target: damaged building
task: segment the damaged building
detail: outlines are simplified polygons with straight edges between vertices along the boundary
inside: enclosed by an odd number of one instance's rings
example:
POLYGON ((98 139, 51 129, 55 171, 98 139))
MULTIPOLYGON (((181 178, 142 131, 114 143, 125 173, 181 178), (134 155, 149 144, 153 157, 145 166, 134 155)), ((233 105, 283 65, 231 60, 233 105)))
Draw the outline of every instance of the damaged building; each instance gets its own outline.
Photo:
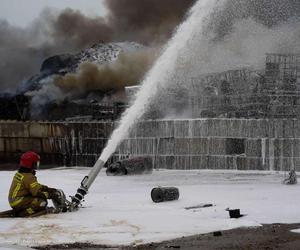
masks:
POLYGON ((101 121, 113 121, 118 119, 127 106, 126 103, 121 102, 109 103, 93 101, 89 102, 78 102, 66 100, 60 103, 52 102, 48 103, 38 112, 32 112, 37 108, 31 105, 31 98, 25 95, 5 95, 0 97, 0 120, 32 121, 36 120, 57 121, 94 121, 92 120, 101 121))
POLYGON ((21 82, 14 93, 4 93, 0 94, 0 120, 16 120, 20 121, 41 120, 53 121, 62 120, 84 120, 113 121, 119 118, 126 107, 126 98, 124 87, 129 80, 123 76, 135 74, 135 78, 144 72, 130 72, 135 69, 130 65, 144 58, 144 47, 136 43, 125 42, 123 43, 111 43, 107 44, 101 43, 96 44, 91 47, 74 54, 65 54, 53 56, 46 59, 42 64, 39 72, 25 81, 21 82), (129 64, 127 69, 125 65, 129 64))

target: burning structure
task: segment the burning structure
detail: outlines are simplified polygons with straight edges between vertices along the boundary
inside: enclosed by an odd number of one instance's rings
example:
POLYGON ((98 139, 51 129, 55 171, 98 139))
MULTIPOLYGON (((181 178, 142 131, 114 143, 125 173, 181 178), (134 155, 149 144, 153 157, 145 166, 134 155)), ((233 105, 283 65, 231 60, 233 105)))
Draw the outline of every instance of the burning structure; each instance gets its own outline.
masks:
POLYGON ((135 43, 118 43, 104 44, 100 43, 93 46, 76 54, 69 54, 53 56, 45 60, 41 67, 40 72, 21 84, 15 94, 2 94, 1 99, 3 109, 0 113, 0 119, 33 120, 62 120, 74 118, 81 116, 95 120, 114 120, 118 118, 125 107, 126 98, 124 92, 124 87, 130 85, 135 84, 142 76, 145 70, 148 68, 154 57, 146 47, 135 43))

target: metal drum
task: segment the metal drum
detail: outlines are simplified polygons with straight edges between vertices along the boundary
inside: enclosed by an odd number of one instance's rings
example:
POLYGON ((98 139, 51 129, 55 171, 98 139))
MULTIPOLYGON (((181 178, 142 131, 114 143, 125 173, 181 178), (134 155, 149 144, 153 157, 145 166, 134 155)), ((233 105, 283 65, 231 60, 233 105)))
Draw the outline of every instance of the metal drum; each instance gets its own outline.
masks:
POLYGON ((175 187, 156 187, 158 188, 153 188, 151 192, 151 197, 153 201, 153 202, 157 203, 161 202, 177 200, 179 199, 179 189, 175 187))

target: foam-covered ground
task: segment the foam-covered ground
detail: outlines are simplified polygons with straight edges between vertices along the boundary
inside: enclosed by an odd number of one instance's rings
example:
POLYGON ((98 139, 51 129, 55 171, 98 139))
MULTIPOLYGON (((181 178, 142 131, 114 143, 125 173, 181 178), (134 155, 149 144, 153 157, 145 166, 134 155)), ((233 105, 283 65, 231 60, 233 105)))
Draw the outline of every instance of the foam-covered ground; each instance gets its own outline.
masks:
MULTIPOLYGON (((32 246, 64 243, 87 242, 98 244, 119 245, 136 244, 160 241, 183 236, 206 233, 219 230, 225 230, 240 227, 249 227, 272 223, 300 223, 300 190, 299 185, 288 186, 281 184, 283 173, 256 172, 210 171, 175 171, 159 170, 150 175, 118 177, 108 177, 103 170, 87 195, 83 208, 76 212, 64 214, 52 214, 37 218, 30 218, 0 219, 0 247, 6 245, 32 246), (151 189, 157 186, 177 186, 180 191, 180 200, 162 203, 153 203, 150 196, 151 189), (226 208, 241 208, 241 213, 248 215, 239 219, 230 219, 226 208), (186 210, 185 207, 198 205, 202 203, 212 203, 216 206, 199 209, 186 210)), ((40 170, 37 175, 40 182, 49 186, 63 189, 67 195, 74 195, 83 177, 88 173, 89 169, 82 168, 70 169, 40 170)), ((0 172, 0 210, 8 210, 7 195, 14 172, 0 172)))

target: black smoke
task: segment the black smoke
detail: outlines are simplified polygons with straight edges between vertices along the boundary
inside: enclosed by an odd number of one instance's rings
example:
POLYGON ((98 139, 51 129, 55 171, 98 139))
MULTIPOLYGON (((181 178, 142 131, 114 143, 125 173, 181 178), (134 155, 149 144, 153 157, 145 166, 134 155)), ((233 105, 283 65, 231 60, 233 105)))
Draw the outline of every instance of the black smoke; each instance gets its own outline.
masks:
MULTIPOLYGON (((39 71, 40 65, 44 59, 55 54, 73 52, 90 46, 95 43, 102 42, 123 41, 128 40, 150 45, 162 44, 169 39, 177 25, 183 20, 189 8, 197 1, 194 0, 105 0, 108 11, 107 17, 89 17, 78 11, 67 9, 57 13, 52 10, 46 9, 28 28, 19 28, 11 25, 4 20, 0 20, 0 91, 7 89, 15 90, 20 83, 39 71)), ((238 22, 250 19, 267 29, 273 29, 289 22, 296 22, 300 15, 300 0, 228 0, 222 10, 215 12, 210 21, 209 29, 214 31, 216 40, 220 40, 232 33, 236 32, 238 22)))
POLYGON ((169 38, 177 25, 182 22, 188 10, 197 0, 117 0, 106 0, 106 4, 110 12, 109 13, 108 20, 110 25, 114 31, 114 39, 121 40, 131 40, 145 44, 165 42, 169 38))
POLYGON ((89 17, 78 11, 67 9, 57 13, 49 9, 44 10, 41 14, 29 27, 25 28, 14 27, 4 20, 0 20, 0 91, 7 90, 15 90, 20 83, 39 71, 40 66, 44 59, 55 54, 74 52, 85 48, 100 42, 126 41, 124 40, 139 42, 147 45, 159 42, 164 43, 171 35, 173 30, 182 20, 187 10, 196 0, 166 0, 162 1, 156 0, 106 0, 106 4, 108 9, 108 17, 89 17))

